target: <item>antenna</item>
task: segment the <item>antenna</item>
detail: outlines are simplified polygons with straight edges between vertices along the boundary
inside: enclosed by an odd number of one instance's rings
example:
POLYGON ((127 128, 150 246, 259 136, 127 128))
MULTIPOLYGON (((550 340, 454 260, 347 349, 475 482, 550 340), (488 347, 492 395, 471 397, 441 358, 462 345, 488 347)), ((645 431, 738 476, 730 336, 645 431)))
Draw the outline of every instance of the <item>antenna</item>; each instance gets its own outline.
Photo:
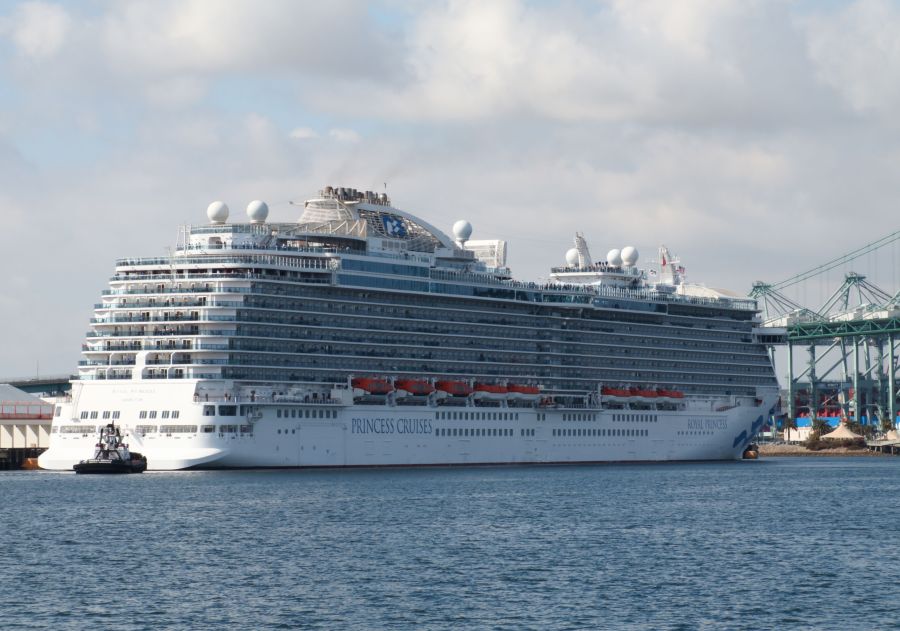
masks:
POLYGON ((166 250, 168 255, 171 278, 172 282, 176 280, 176 276, 174 258, 174 254, 173 250, 171 246, 166 246, 166 250))

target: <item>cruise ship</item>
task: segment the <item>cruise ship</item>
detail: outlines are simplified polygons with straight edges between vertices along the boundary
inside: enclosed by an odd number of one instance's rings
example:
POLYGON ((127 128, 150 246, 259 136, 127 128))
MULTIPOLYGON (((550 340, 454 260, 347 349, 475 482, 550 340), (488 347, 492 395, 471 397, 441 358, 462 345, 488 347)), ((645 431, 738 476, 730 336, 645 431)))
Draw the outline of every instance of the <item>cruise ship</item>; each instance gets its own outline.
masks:
POLYGON ((448 234, 416 216, 394 207, 386 194, 328 186, 304 203, 297 222, 270 222, 265 202, 250 202, 244 222, 229 222, 228 206, 216 201, 207 208, 208 223, 181 227, 176 247, 166 257, 121 259, 95 307, 70 395, 56 403, 48 450, 38 460, 44 469, 67 470, 91 453, 100 427, 115 423, 152 469, 279 467, 348 467, 702 460, 738 459, 778 404, 778 386, 769 355, 757 336, 758 316, 755 301, 686 281, 681 261, 662 246, 651 270, 640 269, 635 247, 611 250, 605 260, 593 261, 585 236, 576 233, 574 244, 542 283, 514 281, 506 262, 506 241, 470 239, 473 225, 460 219, 448 234))

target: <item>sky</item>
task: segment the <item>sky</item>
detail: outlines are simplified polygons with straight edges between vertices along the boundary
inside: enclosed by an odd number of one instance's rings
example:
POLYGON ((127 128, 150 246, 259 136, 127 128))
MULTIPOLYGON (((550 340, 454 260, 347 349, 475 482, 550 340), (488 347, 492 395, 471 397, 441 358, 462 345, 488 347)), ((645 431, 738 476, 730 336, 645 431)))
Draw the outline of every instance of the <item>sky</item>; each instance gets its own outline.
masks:
MULTIPOLYGON (((253 198, 268 202, 271 221, 295 221, 300 203, 327 184, 387 191, 396 205, 447 231, 458 218, 472 221, 475 239, 506 238, 514 276, 535 281, 562 262, 576 231, 584 232, 596 259, 612 248, 635 245, 647 263, 662 243, 681 256, 690 281, 747 293, 755 280, 779 281, 896 230, 900 176, 900 3, 887 1, 625 0, 464 0, 454 1, 135 0, 7 1, 0 3, 0 289, 0 378, 72 372, 93 310, 119 256, 159 256, 174 244, 180 224, 205 222, 206 205, 223 199, 236 219, 253 198)), ((887 285, 896 281, 896 260, 889 260, 887 285)))

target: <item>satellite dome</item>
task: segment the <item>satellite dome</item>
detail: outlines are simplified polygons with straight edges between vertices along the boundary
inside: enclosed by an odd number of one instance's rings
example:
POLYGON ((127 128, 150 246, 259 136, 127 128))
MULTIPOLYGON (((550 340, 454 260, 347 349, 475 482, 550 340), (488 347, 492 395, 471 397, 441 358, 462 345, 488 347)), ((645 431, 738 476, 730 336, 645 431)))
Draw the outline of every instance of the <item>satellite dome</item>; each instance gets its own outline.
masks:
POLYGON ((570 248, 566 253, 565 258, 568 266, 573 267, 578 266, 579 256, 577 248, 570 248))
POLYGON ((221 224, 227 221, 229 214, 228 206, 223 201, 214 201, 207 207, 207 215, 210 221, 215 224, 221 224))
POLYGON ((454 236, 457 241, 464 242, 468 240, 472 233, 473 227, 467 220, 460 220, 455 222, 452 229, 454 236))
POLYGON ((632 246, 628 246, 623 248, 621 252, 622 260, 625 266, 631 267, 635 265, 638 261, 639 255, 638 251, 632 246))
POLYGON ((269 210, 267 204, 260 200, 254 200, 249 203, 246 209, 247 214, 252 223, 264 223, 267 218, 269 210))
POLYGON ((619 249, 613 249, 608 252, 606 257, 607 263, 611 266, 621 266, 623 261, 622 254, 619 249))

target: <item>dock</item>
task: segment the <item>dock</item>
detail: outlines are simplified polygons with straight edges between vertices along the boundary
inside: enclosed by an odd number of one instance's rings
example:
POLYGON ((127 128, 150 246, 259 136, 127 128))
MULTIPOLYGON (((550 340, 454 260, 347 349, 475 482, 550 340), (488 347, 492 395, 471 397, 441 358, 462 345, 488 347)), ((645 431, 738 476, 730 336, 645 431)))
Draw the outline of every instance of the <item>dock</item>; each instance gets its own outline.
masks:
POLYGON ((51 425, 54 410, 52 405, 39 398, 7 384, 0 384, 0 469, 18 469, 28 465, 35 458, 48 448, 51 425))
POLYGON ((885 453, 893 455, 900 455, 900 440, 895 440, 884 439, 880 440, 867 440, 866 445, 869 450, 881 453, 885 453))

